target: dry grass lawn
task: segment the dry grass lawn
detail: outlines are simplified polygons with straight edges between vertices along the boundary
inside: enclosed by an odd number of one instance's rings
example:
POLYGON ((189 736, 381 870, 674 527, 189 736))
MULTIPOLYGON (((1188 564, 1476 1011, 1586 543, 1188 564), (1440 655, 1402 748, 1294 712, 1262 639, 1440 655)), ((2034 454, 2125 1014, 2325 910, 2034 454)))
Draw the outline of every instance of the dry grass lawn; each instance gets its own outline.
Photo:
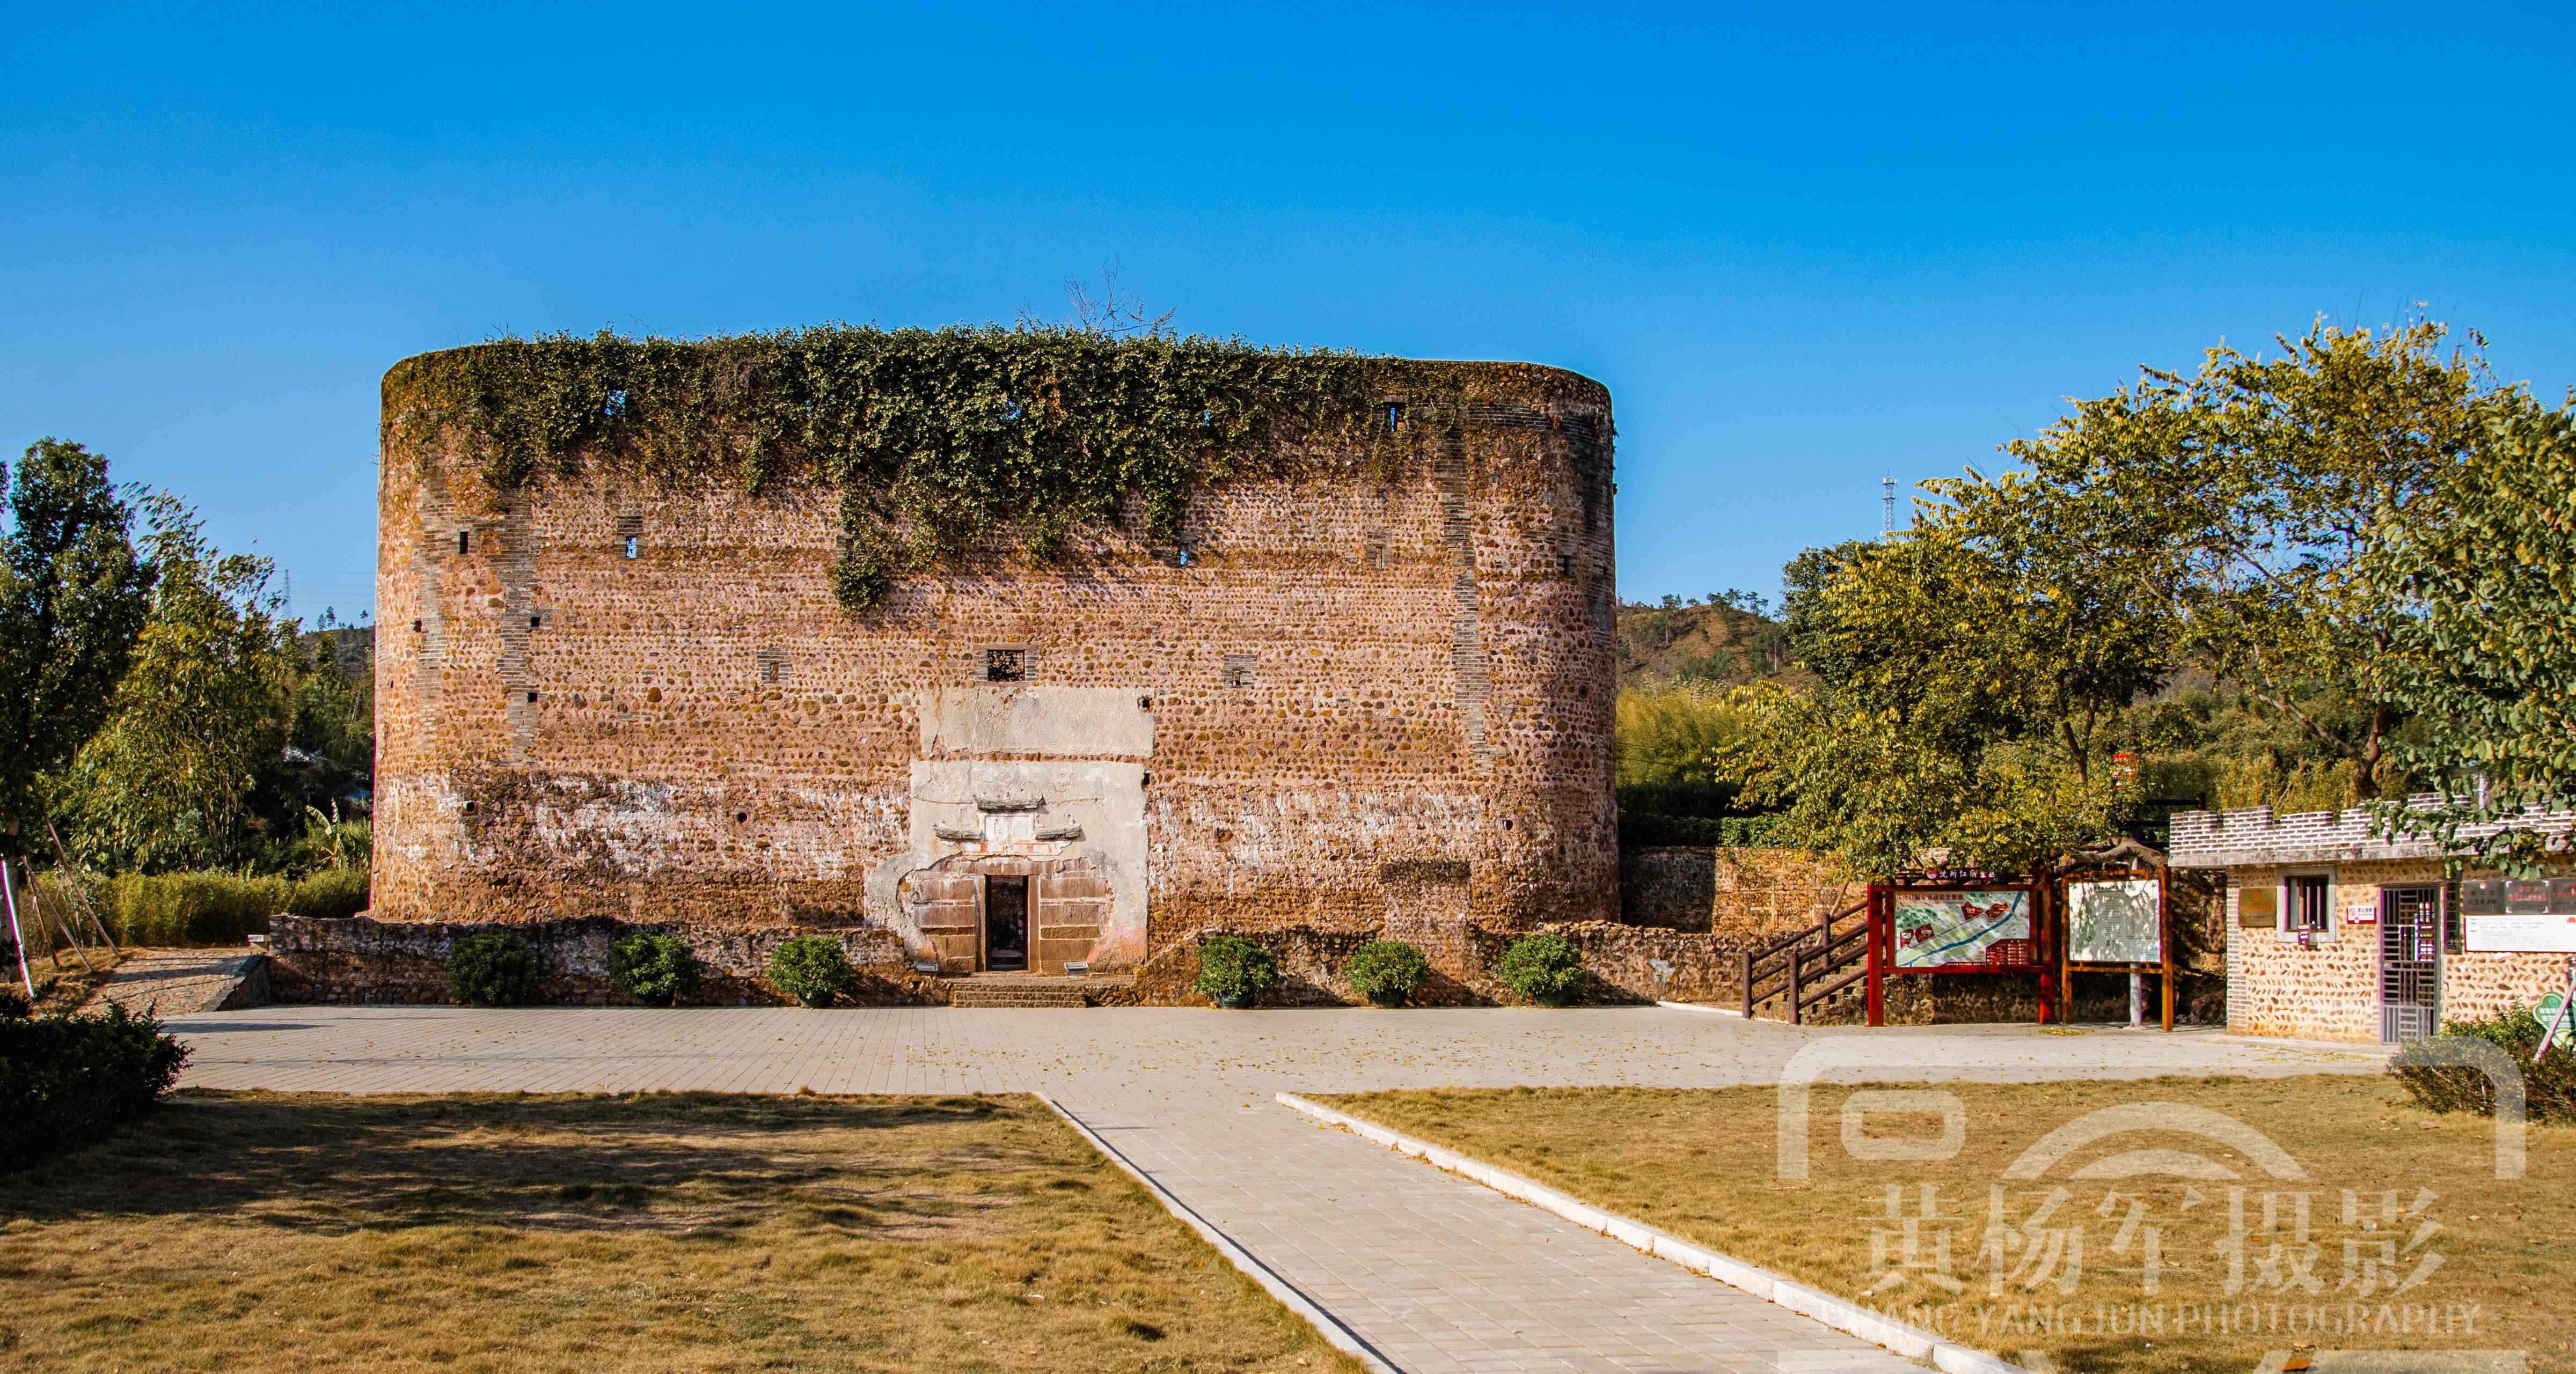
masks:
POLYGON ((192 1093, 106 1144, 0 1180, 0 1369, 407 1370, 1355 1370, 1031 1098, 768 1098, 709 1095, 360 1097, 192 1093))
MULTIPOLYGON (((1769 1087, 1709 1091, 1616 1089, 1396 1092, 1327 1098, 1339 1108, 1524 1175, 1776 1272, 1939 1328, 1960 1343, 2001 1352, 2046 1350, 2060 1370, 2187 1374, 2250 1369, 2266 1351, 2304 1349, 2526 1350, 2533 1371, 2576 1371, 2576 1128, 2531 1126, 2526 1179, 2497 1181, 2488 1120, 2422 1112, 2385 1076, 2014 1085, 1936 1084, 1963 1099, 1965 1143, 1949 1160, 1860 1160, 1844 1148, 1846 1087, 1818 1086, 1811 1101, 1809 1179, 1777 1178, 1777 1094, 1769 1087), (2027 1179, 2004 1172, 2043 1136, 2100 1108, 2163 1103, 2027 1179), (2240 1149, 2190 1130, 2192 1108, 2222 1113, 2269 1136, 2305 1171, 2305 1181, 2278 1179, 2240 1149), (2198 1156, 2239 1176, 2190 1180, 2163 1174, 2106 1178, 2121 1156, 2158 1148, 2198 1156)), ((1863 1152, 1884 1152, 1874 1141, 1942 1136, 1936 1116, 1863 1113, 1863 1152)))

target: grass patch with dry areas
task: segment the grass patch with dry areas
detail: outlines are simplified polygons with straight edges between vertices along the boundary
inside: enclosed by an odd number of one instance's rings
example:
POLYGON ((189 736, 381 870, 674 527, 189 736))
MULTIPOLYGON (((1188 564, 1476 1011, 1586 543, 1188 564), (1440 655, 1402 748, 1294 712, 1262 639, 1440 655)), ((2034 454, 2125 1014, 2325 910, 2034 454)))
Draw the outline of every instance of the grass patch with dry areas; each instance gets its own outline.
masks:
POLYGON ((1773 1088, 1404 1091, 1323 1098, 1337 1108, 1535 1179, 1608 1209, 1994 1352, 2046 1351, 2060 1370, 2192 1374, 2250 1369, 2266 1351, 2309 1349, 2525 1350, 2533 1371, 2576 1371, 2576 1127, 2531 1126, 2524 1179, 2497 1180, 2490 1121, 2421 1111, 2385 1076, 2320 1075, 2287 1078, 1815 1087, 1809 1103, 1807 1178, 1779 1176, 1779 1092, 1773 1088), (1957 1153, 1942 1159, 1945 1105, 1925 1091, 1956 1095, 1957 1153))
POLYGON ((1034 1099, 512 1095, 364 1097, 192 1093, 100 1145, 0 1179, 0 1369, 731 1370, 1312 1370, 1356 1368, 1216 1254, 1034 1099))

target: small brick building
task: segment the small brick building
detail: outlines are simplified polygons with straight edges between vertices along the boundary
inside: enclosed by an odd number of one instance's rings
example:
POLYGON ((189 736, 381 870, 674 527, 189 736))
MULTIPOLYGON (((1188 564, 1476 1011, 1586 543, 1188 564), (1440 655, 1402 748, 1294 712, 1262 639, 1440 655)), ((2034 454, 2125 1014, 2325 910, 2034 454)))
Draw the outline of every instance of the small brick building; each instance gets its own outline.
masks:
MULTIPOLYGON (((2483 1018, 2533 1006, 2543 995, 2564 987, 2570 954, 2531 948, 2560 938, 2548 932, 2562 923, 2576 930, 2576 884, 2565 878, 2513 884, 2484 869, 2449 880, 2439 848, 2427 839, 2382 837, 2364 811, 2279 814, 2263 807, 2219 812, 2185 812, 2172 817, 2170 860, 2176 868, 2224 869, 2228 1028, 2239 1033, 2382 1043, 2433 1032, 2445 1021, 2483 1018)), ((2563 830, 2572 818, 2554 814, 2542 823, 2563 830)))
POLYGON ((406 403, 410 360, 387 375, 380 488, 378 746, 373 915, 379 921, 515 921, 577 916, 754 928, 882 929, 945 970, 1125 968, 1198 928, 1381 928, 1404 937, 1616 918, 1618 870, 1611 778, 1614 618, 1610 398, 1596 382, 1548 367, 1410 363, 1443 397, 1385 413, 1420 430, 1415 458, 1394 472, 1356 452, 1301 451, 1199 491, 1174 548, 1122 528, 1077 528, 1063 557, 1036 564, 1005 540, 896 580, 880 604, 855 614, 836 601, 829 577, 841 536, 834 493, 815 479, 671 485, 605 466, 495 490, 453 435, 406 403))

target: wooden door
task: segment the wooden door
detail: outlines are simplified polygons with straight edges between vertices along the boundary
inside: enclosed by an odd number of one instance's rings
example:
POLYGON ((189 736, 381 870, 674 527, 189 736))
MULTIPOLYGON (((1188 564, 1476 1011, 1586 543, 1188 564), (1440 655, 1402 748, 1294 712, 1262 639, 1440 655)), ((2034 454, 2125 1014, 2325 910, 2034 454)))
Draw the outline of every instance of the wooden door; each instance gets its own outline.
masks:
POLYGON ((1060 975, 1067 961, 1087 961, 1111 910, 1111 892, 1103 875, 1088 869, 1057 873, 1032 879, 1034 942, 1031 965, 1036 971, 1060 975))
POLYGON ((943 974, 967 974, 979 967, 981 895, 978 874, 925 871, 907 875, 903 881, 908 906, 914 911, 920 931, 932 946, 943 974))

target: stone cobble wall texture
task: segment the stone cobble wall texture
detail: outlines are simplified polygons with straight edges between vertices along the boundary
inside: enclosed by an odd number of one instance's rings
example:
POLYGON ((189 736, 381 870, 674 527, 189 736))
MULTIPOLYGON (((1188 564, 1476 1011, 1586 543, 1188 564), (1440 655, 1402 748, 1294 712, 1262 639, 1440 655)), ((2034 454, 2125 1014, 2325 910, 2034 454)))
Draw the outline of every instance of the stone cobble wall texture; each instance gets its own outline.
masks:
MULTIPOLYGON (((1282 981, 1268 1002, 1278 1005, 1363 1005, 1366 999, 1351 991, 1342 970, 1353 949, 1373 939, 1401 939, 1423 950, 1429 967, 1428 981, 1410 1000, 1424 1006, 1486 1006, 1519 1001, 1495 974, 1503 955, 1527 930, 1497 930, 1469 921, 1366 930, 1269 927, 1197 930, 1160 948, 1140 971, 1133 998, 1147 1004, 1212 1004, 1191 989, 1198 972, 1196 942, 1212 934, 1240 935, 1279 955, 1282 981)), ((1544 923, 1535 929, 1563 935, 1580 950, 1589 980, 1580 1000, 1604 1005, 1664 1000, 1729 1004, 1740 996, 1740 965, 1746 942, 1729 936, 1670 931, 1609 922, 1544 923)))
POLYGON ((634 933, 672 934, 686 942, 701 964, 701 988, 693 1002, 704 1005, 767 1005, 793 1002, 765 979, 770 957, 781 942, 798 934, 821 933, 837 937, 859 978, 853 1001, 875 1004, 926 1004, 946 1001, 936 979, 915 974, 891 932, 865 929, 812 932, 789 927, 746 928, 672 923, 634 924, 601 918, 479 923, 382 922, 366 918, 313 918, 279 915, 270 920, 270 992, 277 1001, 295 1003, 445 1003, 451 1001, 446 964, 456 939, 479 932, 505 928, 528 942, 539 966, 538 1001, 561 1005, 630 1004, 608 981, 609 949, 617 940, 634 933))
POLYGON ((1633 926, 1772 939, 1859 904, 1866 897, 1867 884, 1855 881, 1837 860, 1793 849, 1706 847, 1638 847, 1621 852, 1621 922, 1633 926))
POLYGON ((1431 365, 1449 403, 1413 405, 1417 456, 1389 472, 1357 452, 1298 452, 1198 493, 1175 550, 1116 529, 1076 529, 1058 562, 1029 563, 1006 530, 944 564, 904 576, 867 612, 844 611, 828 583, 840 536, 836 490, 791 475, 752 495, 722 482, 667 487, 605 461, 508 491, 485 486, 478 456, 408 400, 410 361, 386 377, 380 493, 377 801, 372 915, 381 923, 612 920, 689 929, 886 929, 912 955, 970 972, 992 883, 1024 884, 1033 968, 1131 968, 1182 932, 1212 927, 1362 931, 1393 921, 1522 929, 1546 920, 1614 918, 1619 889, 1610 759, 1614 629, 1610 400, 1598 383, 1550 368, 1499 364, 1431 365))
MULTIPOLYGON (((2377 924, 2346 925, 2346 907, 2379 905, 2381 888, 2444 883, 2445 867, 2439 860, 2414 859, 2328 863, 2309 861, 2231 867, 2225 900, 2226 1022, 2236 1033, 2375 1043, 2381 1039, 2381 931, 2377 924), (2297 945, 2278 894, 2285 874, 2326 873, 2332 878, 2330 930, 2313 934, 2309 948, 2297 945), (2240 923, 2247 889, 2273 892, 2274 926, 2247 928, 2240 923)), ((2474 1020, 2532 1007, 2542 995, 2564 987, 2568 955, 2547 953, 2468 952, 2445 949, 2438 960, 2439 1014, 2444 1021, 2474 1020)), ((2475 869, 2470 877, 2497 876, 2475 869)))

